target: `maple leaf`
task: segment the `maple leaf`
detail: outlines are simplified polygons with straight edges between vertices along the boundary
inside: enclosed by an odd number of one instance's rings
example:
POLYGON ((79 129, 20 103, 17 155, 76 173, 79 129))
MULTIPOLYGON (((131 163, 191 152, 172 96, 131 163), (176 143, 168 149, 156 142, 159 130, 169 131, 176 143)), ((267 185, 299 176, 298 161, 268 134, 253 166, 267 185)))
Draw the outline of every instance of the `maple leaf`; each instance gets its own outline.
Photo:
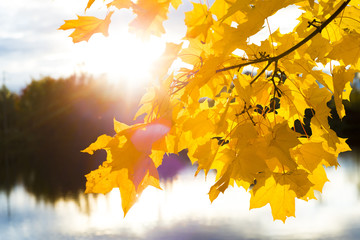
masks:
POLYGON ((329 181, 326 175, 326 173, 324 168, 322 165, 318 165, 318 167, 311 172, 312 173, 308 175, 308 179, 314 184, 311 188, 311 190, 307 193, 313 196, 312 199, 316 199, 313 195, 313 191, 315 190, 321 192, 325 183, 329 181))
MULTIPOLYGON (((315 114, 314 119, 318 121, 320 125, 327 127, 328 126, 328 122, 327 118, 329 115, 330 110, 327 106, 327 102, 331 99, 331 93, 325 89, 324 88, 320 88, 317 86, 313 84, 307 89, 306 90, 306 99, 309 103, 309 106, 313 109, 314 109, 315 114)), ((316 123, 315 120, 314 123, 316 123)))
POLYGON ((193 5, 193 10, 185 13, 185 24, 188 26, 186 36, 189 38, 195 38, 199 36, 200 40, 204 41, 205 40, 207 36, 207 32, 213 23, 212 15, 210 11, 208 11, 208 9, 207 5, 198 3, 192 3, 193 5))
POLYGON ((345 111, 344 107, 342 103, 342 100, 349 100, 351 89, 350 82, 351 84, 355 76, 355 71, 351 70, 345 71, 345 66, 340 66, 342 67, 336 67, 333 71, 333 75, 334 95, 334 99, 337 112, 340 118, 343 118, 345 115, 345 111))
POLYGON ((202 168, 204 170, 206 175, 207 175, 219 149, 219 144, 215 141, 209 141, 203 145, 198 146, 196 150, 196 151, 192 157, 197 160, 198 165, 198 169, 195 175, 197 175, 202 168))
POLYGON ((282 171, 287 170, 291 170, 296 169, 297 165, 295 161, 292 158, 290 154, 290 150, 300 144, 300 142, 297 138, 297 134, 288 127, 287 121, 282 123, 275 126, 273 132, 267 136, 269 142, 268 155, 270 157, 274 157, 278 159, 280 164, 271 165, 273 169, 276 166, 282 170, 282 171))
POLYGON ((90 8, 95 1, 96 0, 89 0, 85 9, 85 11, 90 8))
POLYGON ((295 150, 292 152, 296 155, 297 163, 303 167, 310 172, 312 172, 324 161, 330 166, 336 166, 338 165, 336 157, 332 154, 325 150, 322 144, 323 143, 310 142, 306 142, 301 145, 295 150))
POLYGON ((99 136, 95 142, 90 145, 90 146, 83 150, 81 151, 84 152, 85 152, 91 155, 96 151, 102 149, 107 146, 107 145, 112 139, 113 138, 109 136, 104 134, 104 135, 99 136))
POLYGON ((122 207, 125 215, 141 194, 144 189, 149 186, 160 188, 159 181, 159 176, 155 164, 149 156, 151 153, 152 144, 161 139, 166 135, 170 128, 170 123, 163 119, 158 119, 150 123, 131 126, 119 123, 114 119, 114 126, 116 134, 113 138, 105 135, 100 136, 95 143, 82 151, 91 154, 95 151, 102 149, 106 150, 107 154, 107 160, 96 170, 86 175, 87 180, 86 193, 107 193, 117 186, 120 190, 122 201, 122 207))
POLYGON ((251 193, 250 205, 250 209, 263 207, 269 203, 271 208, 274 220, 279 219, 285 222, 286 218, 291 216, 295 217, 295 201, 296 193, 290 189, 290 185, 277 183, 273 175, 264 173, 257 178, 257 182, 251 193))
POLYGON ((96 18, 97 17, 87 16, 78 16, 78 20, 65 20, 65 24, 61 25, 59 29, 64 30, 75 29, 74 32, 69 35, 69 36, 73 38, 73 42, 75 43, 83 41, 88 41, 93 34, 97 33, 101 33, 105 36, 108 36, 108 28, 111 21, 110 22, 111 15, 112 17, 113 12, 109 12, 105 18, 104 20, 96 18))
POLYGON ((324 38, 322 35, 318 35, 311 40, 311 44, 307 51, 310 55, 312 59, 316 59, 317 57, 317 61, 322 62, 320 63, 326 64, 328 59, 325 59, 325 55, 331 50, 331 46, 328 39, 324 38))
POLYGON ((330 52, 326 57, 344 62, 345 65, 350 65, 348 64, 354 65, 358 70, 360 67, 360 33, 354 32, 353 32, 346 35, 340 40, 335 43, 332 50, 330 52))
POLYGON ((201 111, 201 112, 192 118, 188 119, 184 124, 184 130, 187 131, 191 131, 193 139, 194 138, 199 138, 205 136, 203 135, 211 134, 211 132, 215 130, 215 127, 213 122, 209 115, 211 111, 201 111))
POLYGON ((314 0, 308 0, 311 8, 314 8, 314 0))
POLYGON ((220 178, 210 189, 209 194, 209 198, 212 203, 218 196, 221 191, 223 194, 228 187, 230 180, 232 170, 233 170, 230 165, 229 169, 228 167, 224 173, 223 172, 220 178))
POLYGON ((166 43, 166 48, 164 52, 160 57, 154 64, 155 67, 156 65, 156 69, 154 66, 154 74, 157 78, 161 79, 167 74, 170 67, 174 61, 177 57, 182 46, 182 44, 166 43))
POLYGON ((114 6, 119 9, 127 8, 127 9, 133 6, 131 5, 133 4, 131 0, 113 0, 113 1, 107 4, 107 6, 108 8, 112 6, 114 6))
POLYGON ((295 192, 298 199, 304 196, 305 196, 313 185, 309 179, 308 180, 308 175, 309 175, 306 171, 301 169, 297 169, 297 170, 285 173, 274 173, 273 177, 278 184, 283 185, 289 185, 289 189, 295 192))
MULTIPOLYGON (((357 31, 355 32, 360 33, 360 27, 357 21, 356 16, 360 16, 360 6, 357 7, 347 8, 342 14, 341 18, 337 19, 334 20, 334 24, 337 24, 343 31, 350 32, 357 31)), ((350 2, 353 3, 353 1, 350 2)))
POLYGON ((160 35, 166 32, 162 24, 167 18, 168 8, 171 1, 151 0, 140 0, 135 4, 133 6, 134 12, 137 16, 129 25, 130 31, 135 33, 144 38, 148 38, 152 34, 156 36, 162 36, 160 35))

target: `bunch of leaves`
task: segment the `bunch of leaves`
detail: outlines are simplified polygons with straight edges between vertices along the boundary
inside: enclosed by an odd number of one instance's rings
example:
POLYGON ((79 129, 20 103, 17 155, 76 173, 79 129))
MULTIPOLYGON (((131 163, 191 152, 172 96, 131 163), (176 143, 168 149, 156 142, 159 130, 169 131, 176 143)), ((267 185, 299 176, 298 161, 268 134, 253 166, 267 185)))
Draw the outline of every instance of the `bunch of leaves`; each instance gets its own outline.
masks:
MULTIPOLYGON (((216 179, 209 192, 209 199, 213 201, 230 186, 241 186, 251 193, 250 208, 258 208, 270 204, 274 219, 285 221, 287 217, 295 216, 295 198, 307 201, 315 198, 314 191, 321 191, 327 179, 324 167, 338 166, 337 158, 339 153, 350 150, 344 139, 338 137, 328 124, 330 113, 327 103, 333 96, 338 115, 343 118, 345 114, 342 100, 348 99, 354 74, 360 70, 360 30, 359 26, 360 2, 356 0, 315 1, 311 0, 215 0, 213 4, 193 3, 193 9, 185 13, 185 22, 187 29, 184 40, 188 42, 187 47, 169 42, 157 72, 161 84, 150 89, 142 98, 141 107, 135 117, 146 113, 144 123, 128 127, 115 121, 115 136, 101 136, 84 151, 92 154, 94 150, 104 149, 107 153, 107 160, 96 170, 87 175, 87 192, 106 193, 116 186, 120 189, 125 215, 147 185, 159 187, 159 180, 156 168, 161 165, 164 153, 176 153, 187 148, 190 160, 198 165, 196 176, 202 169, 206 174, 212 169, 216 170, 216 179), (279 30, 271 32, 267 19, 282 9, 293 4, 303 12, 299 18, 299 23, 289 34, 281 34, 279 30), (249 43, 248 39, 265 27, 269 28, 269 37, 258 45, 249 43), (190 67, 168 72, 169 67, 178 57, 190 67), (319 63, 330 66, 330 74, 316 68, 319 63), (252 67, 254 74, 247 74, 243 67, 252 67), (236 55, 234 50, 241 50, 242 56, 236 55)), ((137 16, 130 24, 130 30, 146 38, 151 34, 160 35, 164 33, 163 23, 166 19, 170 4, 175 8, 180 5, 180 0, 141 0, 134 2, 127 0, 115 0, 107 4, 109 13, 105 20, 95 20, 89 17, 81 17, 77 20, 67 21, 60 29, 75 29, 71 36, 75 42, 87 40, 89 35, 100 31, 106 35, 112 8, 130 8, 137 16)), ((95 1, 90 0, 87 9, 95 1)))

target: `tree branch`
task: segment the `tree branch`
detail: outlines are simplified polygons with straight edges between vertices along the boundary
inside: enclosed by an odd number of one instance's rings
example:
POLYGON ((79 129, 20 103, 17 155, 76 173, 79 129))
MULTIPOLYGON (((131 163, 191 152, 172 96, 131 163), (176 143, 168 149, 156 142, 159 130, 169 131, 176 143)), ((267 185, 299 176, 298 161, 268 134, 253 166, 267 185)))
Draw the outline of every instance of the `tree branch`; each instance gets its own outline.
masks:
POLYGON ((314 31, 301 41, 289 49, 277 56, 271 57, 269 58, 252 60, 246 63, 244 63, 216 70, 216 74, 217 73, 237 68, 239 68, 256 63, 266 62, 267 61, 270 63, 278 60, 289 54, 297 49, 314 37, 315 35, 319 33, 332 21, 341 13, 351 0, 346 0, 330 17, 314 30, 314 31))
POLYGON ((257 75, 250 83, 251 86, 260 76, 260 75, 264 73, 270 65, 271 65, 272 61, 269 61, 265 68, 258 74, 257 75))

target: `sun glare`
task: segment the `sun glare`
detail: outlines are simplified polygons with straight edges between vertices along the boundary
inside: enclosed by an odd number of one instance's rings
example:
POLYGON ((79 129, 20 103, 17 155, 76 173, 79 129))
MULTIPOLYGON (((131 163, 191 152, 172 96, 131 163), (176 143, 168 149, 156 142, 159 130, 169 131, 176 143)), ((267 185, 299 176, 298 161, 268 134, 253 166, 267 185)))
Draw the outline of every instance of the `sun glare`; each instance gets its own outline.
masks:
POLYGON ((80 56, 82 64, 81 70, 96 76, 104 74, 111 83, 124 85, 129 91, 135 91, 140 87, 142 87, 153 81, 152 70, 155 67, 154 62, 158 59, 165 49, 166 42, 163 39, 154 37, 147 41, 138 38, 124 29, 125 30, 110 34, 110 36, 106 38, 100 35, 95 35, 88 43, 84 43, 84 47, 81 51, 80 56))

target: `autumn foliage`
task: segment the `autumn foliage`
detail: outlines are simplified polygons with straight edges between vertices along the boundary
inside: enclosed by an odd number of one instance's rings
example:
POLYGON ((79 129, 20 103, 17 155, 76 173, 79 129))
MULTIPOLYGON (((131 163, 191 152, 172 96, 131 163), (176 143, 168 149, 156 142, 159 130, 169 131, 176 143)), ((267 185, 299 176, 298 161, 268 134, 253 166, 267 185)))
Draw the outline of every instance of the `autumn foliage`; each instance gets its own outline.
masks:
MULTIPOLYGON (((144 123, 128 126, 114 120, 115 136, 102 135, 84 151, 91 154, 97 150, 104 149, 107 153, 107 160, 98 169, 86 175, 87 181, 86 192, 106 193, 117 187, 121 193, 123 210, 125 214, 148 185, 160 188, 157 167, 161 166, 164 153, 176 153, 188 148, 188 155, 192 162, 199 164, 195 176, 202 170, 207 174, 212 169, 216 170, 216 180, 209 192, 209 199, 213 201, 230 186, 241 186, 251 193, 250 208, 258 208, 270 204, 274 219, 285 221, 287 217, 295 216, 295 199, 309 200, 315 198, 314 191, 321 191, 327 179, 324 167, 338 166, 337 158, 339 153, 350 150, 344 139, 338 137, 328 124, 328 118, 332 117, 327 104, 333 97, 338 115, 343 118, 345 113, 342 101, 348 99, 354 74, 360 70, 360 0, 313 1, 291 0, 215 0, 213 4, 193 3, 193 9, 185 13, 186 34, 184 38, 185 45, 169 43, 164 54, 159 61, 162 68, 156 69, 161 84, 153 87, 142 98, 141 107, 135 117, 146 113, 144 123), (259 45, 249 43, 248 39, 264 27, 269 28, 267 18, 289 5, 296 5, 302 12, 297 26, 289 34, 281 34, 278 29, 268 33, 269 37, 259 45), (180 59, 190 67, 167 72, 175 59, 180 59), (330 74, 318 68, 319 64, 330 65, 330 74), (243 70, 250 67, 254 70, 250 72, 243 70)), ((137 16, 129 25, 131 31, 144 38, 165 33, 163 23, 167 18, 170 5, 176 9, 181 4, 181 0, 141 0, 134 2, 127 0, 115 0, 105 4, 109 11, 104 20, 93 17, 80 17, 76 20, 67 20, 60 30, 75 29, 71 36, 74 42, 86 41, 95 33, 107 34, 111 17, 118 9, 130 8, 137 16)), ((90 0, 86 8, 90 8, 94 0, 90 0)))

